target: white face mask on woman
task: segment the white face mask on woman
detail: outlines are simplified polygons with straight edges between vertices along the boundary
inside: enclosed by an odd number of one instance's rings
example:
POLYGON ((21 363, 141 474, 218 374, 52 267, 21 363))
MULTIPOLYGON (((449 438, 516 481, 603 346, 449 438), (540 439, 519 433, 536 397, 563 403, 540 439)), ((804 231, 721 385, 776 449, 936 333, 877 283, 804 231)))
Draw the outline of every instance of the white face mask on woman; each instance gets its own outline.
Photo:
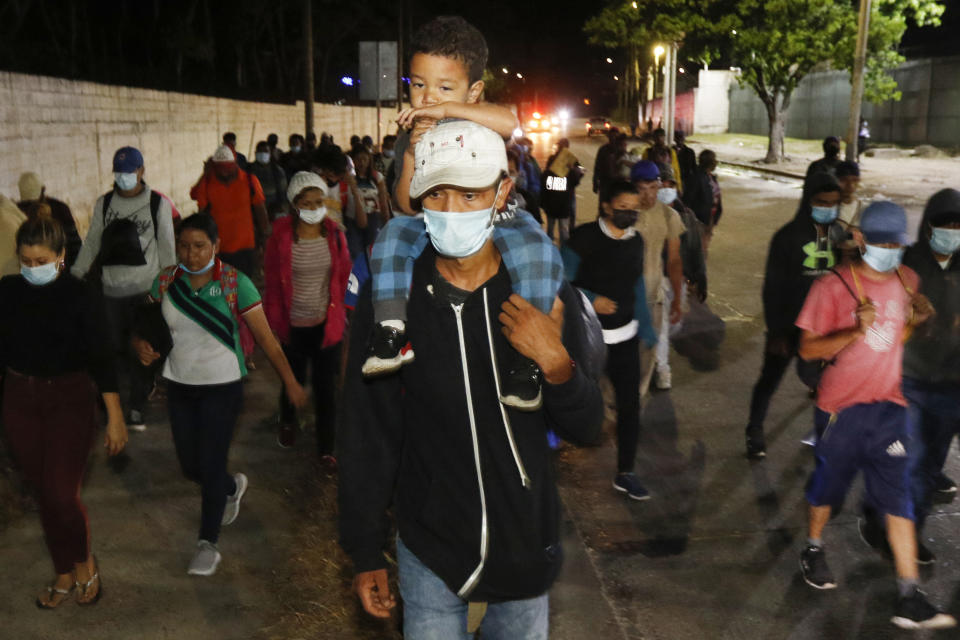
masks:
POLYGON ((306 209, 299 209, 299 219, 303 222, 311 225, 318 224, 326 217, 327 211, 326 206, 321 206, 320 208, 312 210, 306 209))

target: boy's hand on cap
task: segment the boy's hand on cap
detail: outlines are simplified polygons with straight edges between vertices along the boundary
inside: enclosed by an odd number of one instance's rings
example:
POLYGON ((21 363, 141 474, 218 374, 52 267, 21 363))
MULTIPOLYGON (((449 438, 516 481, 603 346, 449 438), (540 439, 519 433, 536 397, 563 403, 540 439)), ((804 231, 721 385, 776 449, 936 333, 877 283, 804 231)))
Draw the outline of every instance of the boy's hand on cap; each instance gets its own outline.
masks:
POLYGON ((405 127, 415 126, 416 121, 422 119, 427 119, 435 122, 444 119, 448 117, 446 103, 438 103, 440 104, 431 105, 415 108, 411 107, 406 109, 401 112, 397 120, 399 125, 405 127))

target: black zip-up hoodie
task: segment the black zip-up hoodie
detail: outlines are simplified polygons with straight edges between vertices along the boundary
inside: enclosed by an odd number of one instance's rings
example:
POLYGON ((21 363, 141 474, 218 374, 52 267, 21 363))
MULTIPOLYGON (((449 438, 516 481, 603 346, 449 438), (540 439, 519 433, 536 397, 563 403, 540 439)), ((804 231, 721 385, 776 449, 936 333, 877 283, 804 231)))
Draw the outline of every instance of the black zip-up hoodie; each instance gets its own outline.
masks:
MULTIPOLYGON (((598 385, 578 365, 571 380, 561 385, 543 384, 543 408, 526 413, 504 407, 505 421, 494 380, 489 335, 500 363, 513 351, 500 329, 500 306, 513 292, 505 267, 467 298, 459 313, 434 292, 435 253, 429 245, 415 264, 408 308, 407 333, 416 357, 397 374, 367 382, 360 373, 374 319, 368 286, 352 319, 350 353, 346 375, 343 419, 339 435, 340 468, 339 491, 341 545, 352 559, 357 572, 384 568, 389 524, 386 511, 393 504, 401 539, 416 557, 465 600, 493 602, 533 597, 544 593, 555 579, 561 562, 558 498, 546 432, 550 427, 570 442, 585 443, 598 439, 604 410, 598 385), (510 437, 514 439, 520 464, 512 452, 510 437), (520 465, 529 479, 524 487, 520 465), (484 540, 486 557, 480 555, 484 540)), ((581 361, 586 342, 577 294, 566 282, 559 294, 565 305, 563 341, 574 362, 581 361)))
POLYGON ((920 292, 929 298, 936 312, 935 316, 922 325, 916 327, 911 337, 905 344, 903 367, 905 377, 936 385, 942 385, 955 390, 960 384, 960 255, 955 254, 946 270, 942 269, 935 257, 929 243, 930 222, 935 216, 946 213, 960 214, 960 191, 953 189, 943 189, 932 196, 926 206, 919 228, 916 243, 907 249, 902 262, 916 271, 921 279, 920 292))
POLYGON ((775 233, 770 244, 763 288, 763 306, 768 333, 775 337, 785 337, 798 331, 794 324, 809 290, 815 280, 837 264, 839 259, 839 252, 831 244, 829 227, 822 229, 813 221, 811 199, 819 193, 841 190, 834 176, 824 173, 816 173, 805 181, 803 196, 795 217, 775 233))

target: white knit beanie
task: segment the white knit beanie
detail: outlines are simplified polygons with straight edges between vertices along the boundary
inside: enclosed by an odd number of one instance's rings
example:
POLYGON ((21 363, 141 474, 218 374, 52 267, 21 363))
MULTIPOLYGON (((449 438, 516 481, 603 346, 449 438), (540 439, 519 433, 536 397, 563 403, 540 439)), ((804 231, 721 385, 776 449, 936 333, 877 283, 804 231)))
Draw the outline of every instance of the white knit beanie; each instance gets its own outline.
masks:
POLYGON ((325 199, 328 195, 328 188, 326 182, 318 174, 308 171, 299 171, 290 180, 287 190, 287 198, 291 205, 293 205, 295 198, 301 194, 305 189, 312 188, 320 189, 323 193, 325 199))

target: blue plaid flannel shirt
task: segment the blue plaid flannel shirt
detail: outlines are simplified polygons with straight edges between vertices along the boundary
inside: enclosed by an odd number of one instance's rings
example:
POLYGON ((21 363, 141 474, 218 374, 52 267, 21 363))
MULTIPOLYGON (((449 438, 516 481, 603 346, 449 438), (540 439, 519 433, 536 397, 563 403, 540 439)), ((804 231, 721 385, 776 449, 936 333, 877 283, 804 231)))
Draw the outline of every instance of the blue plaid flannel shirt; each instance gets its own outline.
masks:
MULTIPOLYGON (((549 314, 564 278, 564 266, 558 250, 530 213, 512 207, 495 219, 493 235, 494 244, 500 252, 516 293, 543 312, 549 314)), ((430 242, 422 217, 399 216, 392 219, 380 232, 371 252, 370 269, 372 276, 372 293, 375 311, 389 301, 407 300, 412 282, 413 263, 430 242)), ((392 318, 375 317, 378 323, 392 318)))

